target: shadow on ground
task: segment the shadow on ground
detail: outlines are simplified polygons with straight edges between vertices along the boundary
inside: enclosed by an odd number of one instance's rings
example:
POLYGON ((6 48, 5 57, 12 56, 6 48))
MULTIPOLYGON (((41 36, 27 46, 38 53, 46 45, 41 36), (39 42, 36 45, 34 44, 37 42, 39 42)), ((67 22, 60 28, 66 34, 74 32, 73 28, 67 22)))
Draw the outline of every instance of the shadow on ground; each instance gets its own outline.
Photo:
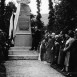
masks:
POLYGON ((6 77, 6 69, 4 64, 0 64, 0 77, 6 77))

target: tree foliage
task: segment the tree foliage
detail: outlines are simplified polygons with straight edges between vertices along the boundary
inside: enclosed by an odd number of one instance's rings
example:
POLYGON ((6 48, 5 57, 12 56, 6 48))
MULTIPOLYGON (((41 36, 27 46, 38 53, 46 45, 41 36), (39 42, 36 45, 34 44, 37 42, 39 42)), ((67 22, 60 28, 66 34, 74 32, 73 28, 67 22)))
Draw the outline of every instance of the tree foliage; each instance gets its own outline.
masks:
POLYGON ((5 25, 4 30, 8 35, 9 33, 9 29, 10 23, 10 19, 13 13, 16 12, 16 7, 14 3, 13 2, 9 2, 7 6, 5 6, 4 15, 4 23, 5 25))
POLYGON ((48 25, 48 29, 49 31, 53 31, 54 19, 54 12, 52 0, 49 0, 49 15, 48 19, 49 19, 48 25))
POLYGON ((76 11, 73 7, 70 1, 66 0, 62 0, 62 2, 58 5, 55 6, 55 21, 54 25, 57 32, 58 32, 62 30, 66 32, 70 29, 73 30, 75 28, 77 20, 77 15, 76 11))
POLYGON ((4 13, 5 3, 4 5, 5 0, 1 0, 0 7, 0 29, 3 29, 4 25, 4 13))
POLYGON ((49 20, 48 25, 48 29, 57 33, 58 32, 63 31, 67 32, 69 29, 74 30, 76 28, 77 24, 77 1, 75 0, 61 0, 61 3, 57 5, 56 4, 54 9, 53 6, 52 0, 49 0, 49 11, 50 9, 49 14, 49 19, 48 17, 49 20))
POLYGON ((37 9, 38 9, 37 13, 36 22, 39 29, 43 28, 43 24, 41 20, 40 7, 41 0, 36 0, 37 2, 37 9))
POLYGON ((12 13, 16 11, 16 8, 14 3, 13 2, 9 2, 7 6, 5 4, 5 0, 1 0, 0 13, 0 29, 2 29, 7 35, 8 38, 9 32, 10 20, 12 13))

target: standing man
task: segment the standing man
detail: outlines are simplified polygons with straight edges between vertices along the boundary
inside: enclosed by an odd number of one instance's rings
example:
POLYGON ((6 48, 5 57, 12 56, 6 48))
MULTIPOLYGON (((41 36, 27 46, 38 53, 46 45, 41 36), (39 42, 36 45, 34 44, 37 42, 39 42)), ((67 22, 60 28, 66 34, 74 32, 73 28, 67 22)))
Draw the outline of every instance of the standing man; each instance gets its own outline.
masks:
POLYGON ((39 43, 41 40, 41 29, 40 31, 36 25, 35 27, 35 31, 34 29, 33 33, 32 37, 33 35, 32 40, 32 48, 29 50, 37 50, 39 43))

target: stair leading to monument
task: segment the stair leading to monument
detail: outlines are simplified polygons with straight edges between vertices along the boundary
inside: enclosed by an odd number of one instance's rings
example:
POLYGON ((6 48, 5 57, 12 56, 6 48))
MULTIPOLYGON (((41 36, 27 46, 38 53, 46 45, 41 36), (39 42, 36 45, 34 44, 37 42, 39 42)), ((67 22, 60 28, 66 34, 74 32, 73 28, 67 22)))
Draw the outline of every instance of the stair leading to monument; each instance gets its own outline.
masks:
POLYGON ((10 59, 14 60, 12 59, 21 60, 22 58, 22 60, 26 59, 24 60, 38 60, 38 52, 36 51, 30 51, 29 48, 31 47, 11 47, 9 51, 9 59, 10 59))

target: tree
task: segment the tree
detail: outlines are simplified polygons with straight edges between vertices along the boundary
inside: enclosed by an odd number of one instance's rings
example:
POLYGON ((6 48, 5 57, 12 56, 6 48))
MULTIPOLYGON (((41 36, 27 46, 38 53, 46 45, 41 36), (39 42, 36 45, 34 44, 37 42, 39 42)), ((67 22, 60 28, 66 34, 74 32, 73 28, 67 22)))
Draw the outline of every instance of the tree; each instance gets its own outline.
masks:
POLYGON ((5 25, 3 30, 5 30, 3 31, 7 33, 7 39, 9 35, 9 29, 10 23, 10 19, 14 11, 15 12, 16 11, 16 7, 14 3, 13 2, 9 2, 7 6, 5 6, 4 15, 4 23, 5 25))
POLYGON ((37 25, 39 29, 43 28, 43 24, 41 20, 40 7, 41 0, 37 0, 37 10, 38 8, 36 19, 36 25, 37 25))
POLYGON ((73 30, 75 28, 77 20, 77 16, 75 8, 74 9, 70 1, 68 0, 62 0, 62 2, 58 5, 55 6, 55 27, 57 28, 58 32, 62 30, 62 31, 66 32, 70 29, 73 30))
POLYGON ((54 31, 53 28, 54 30, 53 26, 54 28, 54 13, 53 4, 52 0, 49 0, 49 15, 48 20, 49 18, 48 27, 49 32, 50 31, 54 31))
POLYGON ((4 12, 5 4, 5 0, 1 0, 0 6, 1 4, 0 9, 0 29, 4 30, 3 29, 5 25, 4 22, 4 12))
POLYGON ((77 28, 77 0, 68 0, 68 1, 70 4, 72 8, 73 10, 74 8, 74 13, 75 15, 73 19, 72 19, 74 22, 74 26, 73 24, 74 28, 77 28))

